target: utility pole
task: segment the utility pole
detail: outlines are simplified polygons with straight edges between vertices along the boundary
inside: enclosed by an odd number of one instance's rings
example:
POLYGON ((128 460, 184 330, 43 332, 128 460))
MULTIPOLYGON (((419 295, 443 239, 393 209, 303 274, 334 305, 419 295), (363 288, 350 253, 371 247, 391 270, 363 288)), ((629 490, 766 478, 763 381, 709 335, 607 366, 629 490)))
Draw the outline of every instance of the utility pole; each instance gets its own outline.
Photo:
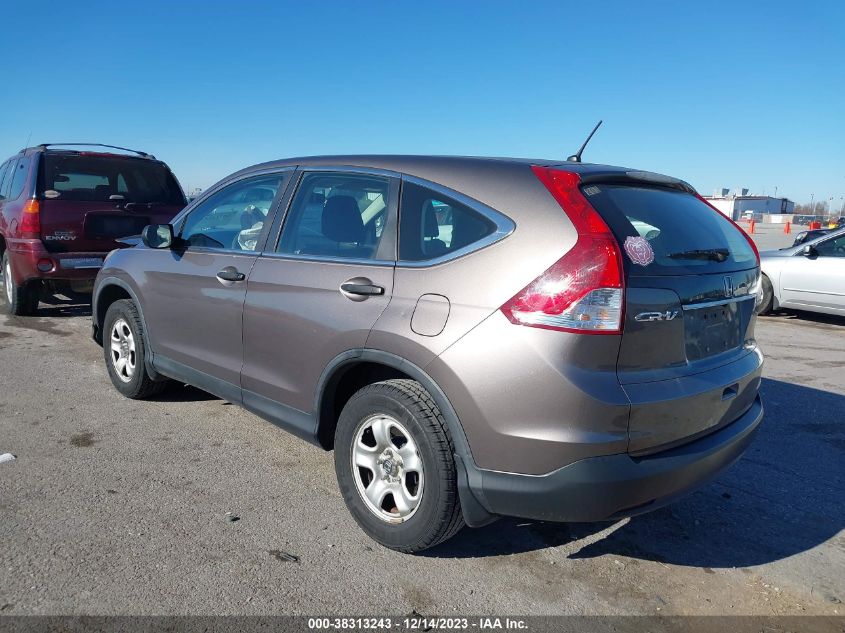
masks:
POLYGON ((811 197, 810 212, 811 215, 815 215, 814 198, 814 193, 811 193, 811 197))

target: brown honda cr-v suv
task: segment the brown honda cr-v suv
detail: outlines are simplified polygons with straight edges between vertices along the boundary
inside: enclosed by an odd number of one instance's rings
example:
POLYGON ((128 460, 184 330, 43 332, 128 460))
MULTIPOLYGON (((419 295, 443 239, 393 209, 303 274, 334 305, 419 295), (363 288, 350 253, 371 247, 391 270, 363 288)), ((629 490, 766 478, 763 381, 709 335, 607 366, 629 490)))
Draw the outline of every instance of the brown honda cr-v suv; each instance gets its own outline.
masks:
POLYGON ((107 370, 116 388, 131 399, 154 395, 171 379, 189 383, 238 404, 306 440, 334 451, 338 483, 350 512, 367 534, 388 547, 411 553, 444 541, 466 524, 478 526, 504 515, 556 521, 604 520, 648 511, 707 481, 742 456, 764 415, 758 392, 763 358, 754 339, 754 310, 759 292, 759 261, 752 241, 683 181, 644 171, 557 161, 444 157, 342 156, 292 159, 249 167, 216 184, 168 224, 147 226, 137 247, 111 253, 96 280, 92 335, 103 346, 107 370))

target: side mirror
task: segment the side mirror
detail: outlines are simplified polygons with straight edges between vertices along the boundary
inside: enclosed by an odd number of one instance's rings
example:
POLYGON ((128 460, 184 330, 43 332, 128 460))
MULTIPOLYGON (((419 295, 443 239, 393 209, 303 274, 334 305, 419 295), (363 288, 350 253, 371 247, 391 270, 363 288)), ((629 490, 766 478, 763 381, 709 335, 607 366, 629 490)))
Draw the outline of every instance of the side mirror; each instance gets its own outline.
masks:
POLYGON ((142 232, 142 241, 146 247, 156 249, 165 249, 172 248, 174 241, 173 227, 169 224, 153 224, 145 227, 142 232))
POLYGON ((801 251, 803 256, 808 257, 813 257, 817 255, 816 249, 811 245, 805 245, 801 251))

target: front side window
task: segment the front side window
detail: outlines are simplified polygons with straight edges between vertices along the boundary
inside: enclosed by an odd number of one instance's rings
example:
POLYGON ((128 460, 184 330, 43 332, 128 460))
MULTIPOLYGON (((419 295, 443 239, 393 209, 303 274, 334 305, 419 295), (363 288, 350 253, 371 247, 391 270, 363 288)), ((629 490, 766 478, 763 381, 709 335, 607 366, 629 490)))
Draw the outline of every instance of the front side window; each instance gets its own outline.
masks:
POLYGON ((845 257, 845 235, 841 235, 838 237, 816 244, 815 249, 819 256, 824 257, 845 257))
POLYGON ((386 224, 389 200, 389 182, 388 178, 359 174, 321 172, 304 175, 292 203, 283 228, 277 251, 282 254, 337 258, 366 259, 376 259, 386 224))
POLYGON ((400 212, 400 243, 399 258, 404 261, 420 261, 432 259, 447 255, 472 244, 493 233, 496 229, 495 224, 479 213, 462 204, 428 188, 409 182, 404 182, 400 212))
POLYGON ((183 224, 180 236, 189 246, 208 248, 255 251, 273 201, 285 176, 281 173, 243 180, 228 186, 213 194, 192 210, 183 224))

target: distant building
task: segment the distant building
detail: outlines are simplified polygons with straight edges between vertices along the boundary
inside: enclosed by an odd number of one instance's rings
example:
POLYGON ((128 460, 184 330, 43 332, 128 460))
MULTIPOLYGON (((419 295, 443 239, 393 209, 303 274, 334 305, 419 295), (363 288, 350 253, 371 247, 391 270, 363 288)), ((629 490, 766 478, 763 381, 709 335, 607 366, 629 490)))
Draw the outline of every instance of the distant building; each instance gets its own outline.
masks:
POLYGON ((777 198, 768 196, 748 195, 748 189, 742 189, 739 195, 735 193, 731 194, 727 189, 723 189, 712 196, 703 196, 707 201, 729 218, 736 220, 749 216, 753 213, 756 219, 765 214, 776 215, 794 213, 795 203, 787 198, 777 198))

